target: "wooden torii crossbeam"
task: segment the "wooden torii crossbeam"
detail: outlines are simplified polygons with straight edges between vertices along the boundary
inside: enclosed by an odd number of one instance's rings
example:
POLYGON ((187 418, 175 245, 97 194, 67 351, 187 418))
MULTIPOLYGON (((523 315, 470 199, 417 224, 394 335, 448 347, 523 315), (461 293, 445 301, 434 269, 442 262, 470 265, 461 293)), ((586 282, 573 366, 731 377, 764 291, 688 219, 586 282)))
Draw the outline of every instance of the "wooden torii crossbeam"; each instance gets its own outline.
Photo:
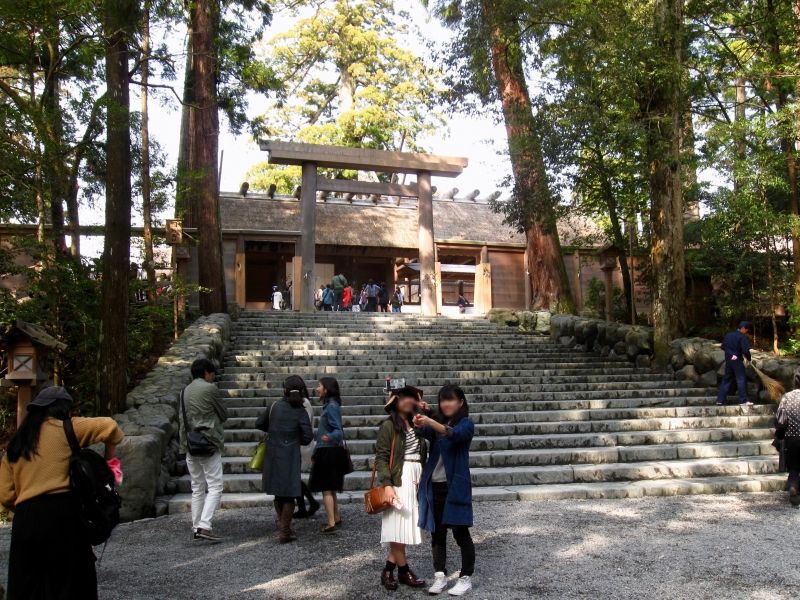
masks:
POLYGON ((339 193, 414 197, 418 198, 418 226, 421 310, 424 315, 437 314, 435 252, 431 176, 455 177, 461 174, 469 161, 465 158, 434 155, 267 140, 261 140, 260 149, 269 153, 268 162, 274 164, 302 166, 302 176, 300 202, 301 213, 300 260, 300 310, 307 313, 314 310, 316 246, 316 199, 318 191, 339 193), (389 173, 416 173, 416 183, 406 185, 352 180, 318 178, 317 171, 319 167, 389 173))

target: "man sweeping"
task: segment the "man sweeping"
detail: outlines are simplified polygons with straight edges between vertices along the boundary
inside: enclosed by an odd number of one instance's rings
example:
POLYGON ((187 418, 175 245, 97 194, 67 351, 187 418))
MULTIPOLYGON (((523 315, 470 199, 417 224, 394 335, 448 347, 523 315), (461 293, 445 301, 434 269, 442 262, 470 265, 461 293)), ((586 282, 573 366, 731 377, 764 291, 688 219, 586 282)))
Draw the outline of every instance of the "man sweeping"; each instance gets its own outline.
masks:
POLYGON ((752 406, 747 397, 746 373, 744 361, 752 359, 750 353, 751 345, 747 334, 751 329, 751 323, 742 320, 738 329, 725 335, 721 345, 725 355, 725 373, 719 389, 716 404, 721 405, 726 404, 728 394, 733 383, 735 380, 741 405, 752 406))

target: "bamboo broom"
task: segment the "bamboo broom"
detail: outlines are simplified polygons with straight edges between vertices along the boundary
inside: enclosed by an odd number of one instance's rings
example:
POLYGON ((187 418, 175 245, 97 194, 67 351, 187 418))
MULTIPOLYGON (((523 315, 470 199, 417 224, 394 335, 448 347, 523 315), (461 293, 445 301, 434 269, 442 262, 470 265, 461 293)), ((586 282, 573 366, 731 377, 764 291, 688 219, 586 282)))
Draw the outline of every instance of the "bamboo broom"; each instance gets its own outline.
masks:
POLYGON ((768 376, 758 368, 751 361, 751 365, 762 385, 767 392, 771 400, 776 403, 780 401, 781 397, 785 394, 785 388, 780 382, 768 376))

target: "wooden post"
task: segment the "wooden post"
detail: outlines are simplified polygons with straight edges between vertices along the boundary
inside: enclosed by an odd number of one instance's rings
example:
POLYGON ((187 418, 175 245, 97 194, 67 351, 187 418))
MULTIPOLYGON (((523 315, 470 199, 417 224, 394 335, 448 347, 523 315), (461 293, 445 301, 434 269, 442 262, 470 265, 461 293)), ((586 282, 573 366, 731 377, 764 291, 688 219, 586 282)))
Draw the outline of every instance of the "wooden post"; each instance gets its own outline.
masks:
POLYGON ((302 166, 302 177, 300 202, 301 222, 301 238, 300 242, 302 266, 302 276, 299 284, 300 294, 300 312, 314 312, 315 277, 316 215, 317 169, 316 163, 306 162, 302 166))
POLYGON ((524 266, 523 264, 524 290, 525 306, 527 311, 531 309, 532 302, 531 275, 529 271, 530 259, 528 246, 527 245, 523 256, 524 266))
POLYGON ((435 263, 435 277, 436 285, 435 292, 436 300, 437 314, 442 314, 443 301, 442 288, 442 282, 441 263, 437 260, 435 263))
POLYGON ((292 278, 293 284, 292 289, 293 293, 292 304, 292 308, 294 312, 298 312, 301 310, 302 298, 302 290, 300 282, 303 280, 302 273, 302 258, 297 254, 293 257, 292 266, 293 267, 292 274, 292 278))
POLYGON ((492 299, 492 278, 491 265, 489 259, 488 247, 484 245, 481 249, 479 263, 476 276, 480 278, 481 302, 481 309, 483 313, 487 313, 493 308, 492 299))
POLYGON ((611 321, 612 319, 613 303, 613 273, 616 267, 616 259, 606 259, 602 267, 605 277, 605 313, 606 320, 611 321))
POLYGON ((574 298, 577 310, 580 311, 584 308, 583 298, 582 277, 582 261, 580 252, 577 248, 574 253, 575 273, 576 282, 574 288, 574 298))
POLYGON ((21 383, 18 385, 17 396, 17 428, 20 427, 26 415, 27 407, 31 400, 32 396, 32 384, 25 384, 21 383))
POLYGON ((235 301, 241 309, 246 308, 246 260, 245 245, 243 237, 239 236, 237 240, 237 245, 235 259, 235 301))
POLYGON ((418 237, 420 272, 420 289, 421 313, 426 316, 433 316, 437 314, 435 250, 434 239, 433 206, 430 171, 419 171, 418 176, 418 237))

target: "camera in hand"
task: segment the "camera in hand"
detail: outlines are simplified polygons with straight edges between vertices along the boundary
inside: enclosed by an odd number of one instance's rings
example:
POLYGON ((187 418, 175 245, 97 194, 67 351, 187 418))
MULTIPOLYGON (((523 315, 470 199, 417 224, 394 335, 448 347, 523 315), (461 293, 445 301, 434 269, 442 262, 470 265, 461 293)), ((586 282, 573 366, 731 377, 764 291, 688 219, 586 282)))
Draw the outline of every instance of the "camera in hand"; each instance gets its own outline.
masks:
POLYGON ((395 378, 387 377, 385 386, 384 390, 386 393, 390 393, 394 391, 399 390, 406 387, 406 378, 395 378))

